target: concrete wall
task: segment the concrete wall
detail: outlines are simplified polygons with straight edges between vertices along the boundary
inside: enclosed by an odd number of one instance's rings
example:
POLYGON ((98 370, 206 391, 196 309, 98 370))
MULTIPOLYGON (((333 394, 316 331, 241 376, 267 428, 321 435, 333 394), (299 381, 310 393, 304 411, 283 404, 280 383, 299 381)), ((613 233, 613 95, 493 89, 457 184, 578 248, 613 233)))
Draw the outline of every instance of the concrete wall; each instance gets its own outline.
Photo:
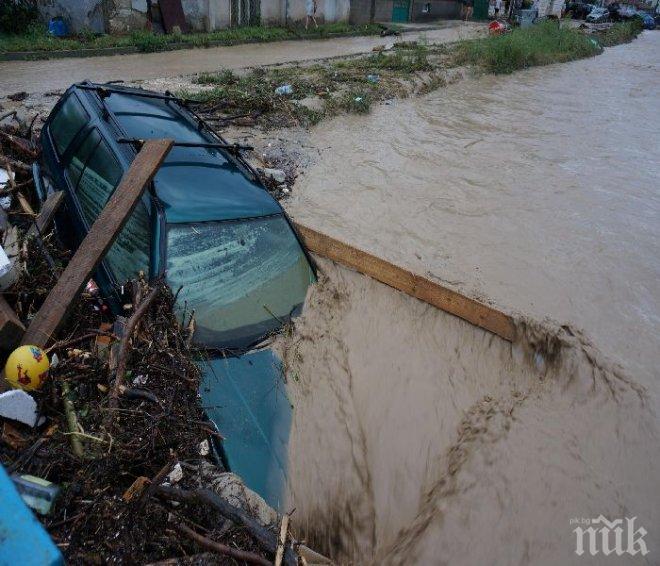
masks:
POLYGON ((88 30, 99 33, 104 32, 104 23, 101 2, 101 0, 38 0, 37 4, 40 15, 43 21, 48 22, 51 18, 60 16, 65 20, 71 33, 80 33, 88 30))
MULTIPOLYGON (((350 23, 355 24, 365 24, 370 23, 371 7, 371 0, 352 0, 350 7, 350 23)), ((374 22, 390 22, 392 18, 393 0, 375 0, 375 5, 374 22)))
MULTIPOLYGON (((38 0, 39 10, 44 21, 56 16, 62 16, 67 22, 71 33, 79 33, 86 30, 97 32, 122 33, 145 29, 147 21, 147 5, 146 0, 38 0), (105 30, 102 2, 105 1, 109 28, 105 30)), ((190 31, 203 32, 226 28, 231 25, 231 0, 182 0, 182 6, 190 31)), ((306 15, 306 0, 261 0, 261 25, 280 25, 304 22, 306 15)), ((351 0, 317 0, 317 21, 330 23, 348 20, 351 13, 351 0)), ((371 0, 354 0, 353 3, 365 2, 367 6, 367 22, 371 0)), ((383 2, 389 6, 388 20, 391 13, 392 0, 383 2)), ((157 6, 158 0, 152 0, 153 5, 157 6)))
POLYGON ((440 18, 451 19, 455 19, 460 17, 460 12, 461 4, 455 0, 416 0, 413 4, 411 21, 425 21, 436 20, 440 18), (427 12, 424 11, 428 4, 430 4, 430 10, 427 12))

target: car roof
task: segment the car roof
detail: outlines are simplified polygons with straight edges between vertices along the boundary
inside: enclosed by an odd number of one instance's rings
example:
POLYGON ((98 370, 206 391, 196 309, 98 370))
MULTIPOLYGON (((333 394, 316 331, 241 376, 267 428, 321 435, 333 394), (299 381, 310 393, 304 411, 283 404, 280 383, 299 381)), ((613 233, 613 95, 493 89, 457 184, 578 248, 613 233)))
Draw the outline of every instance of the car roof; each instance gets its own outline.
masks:
MULTIPOLYGON (((196 222, 250 218, 259 217, 282 213, 281 207, 259 182, 248 168, 226 150, 213 148, 174 146, 154 179, 155 192, 163 205, 167 221, 173 223, 196 222)), ((146 139, 169 138, 176 142, 197 143, 222 143, 210 131, 200 127, 190 114, 175 101, 135 96, 146 91, 113 86, 109 94, 105 94, 102 100, 107 110, 113 115, 128 138, 146 139)))

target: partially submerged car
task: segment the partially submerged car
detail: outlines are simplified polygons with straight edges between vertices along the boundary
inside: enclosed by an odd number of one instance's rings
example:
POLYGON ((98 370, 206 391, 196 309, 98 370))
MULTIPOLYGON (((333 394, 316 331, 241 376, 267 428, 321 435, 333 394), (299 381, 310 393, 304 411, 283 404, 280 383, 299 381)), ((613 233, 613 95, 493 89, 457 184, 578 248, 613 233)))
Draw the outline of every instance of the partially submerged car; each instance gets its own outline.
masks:
POLYGON ((277 507, 286 477, 286 445, 291 408, 282 385, 280 364, 270 350, 251 351, 301 310, 308 286, 316 279, 312 264, 281 205, 269 194, 254 171, 241 156, 239 147, 227 143, 187 106, 185 101, 169 95, 113 85, 99 85, 86 82, 70 87, 53 110, 42 131, 43 170, 35 169, 35 180, 42 199, 52 190, 65 191, 65 212, 57 227, 74 248, 82 241, 136 155, 142 139, 174 138, 174 147, 94 276, 104 296, 116 305, 119 286, 142 270, 152 277, 163 276, 177 295, 180 311, 195 312, 195 342, 208 353, 208 360, 200 362, 204 374, 201 394, 208 414, 226 438, 220 449, 226 466, 244 477, 245 482, 277 507))

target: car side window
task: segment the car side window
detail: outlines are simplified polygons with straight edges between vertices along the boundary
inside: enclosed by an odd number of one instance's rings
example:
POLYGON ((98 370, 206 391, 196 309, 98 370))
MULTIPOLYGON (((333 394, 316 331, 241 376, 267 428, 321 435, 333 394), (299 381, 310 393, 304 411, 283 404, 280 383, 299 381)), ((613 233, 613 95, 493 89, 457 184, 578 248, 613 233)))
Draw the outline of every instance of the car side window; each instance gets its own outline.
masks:
POLYGON ((70 161, 66 168, 69 180, 75 191, 86 163, 92 153, 101 142, 101 138, 97 130, 93 129, 89 133, 72 154, 70 161))
MULTIPOLYGON (((123 174, 123 170, 107 144, 99 138, 99 142, 86 162, 78 183, 76 192, 86 224, 91 227, 119 183, 123 174)), ((144 203, 140 201, 104 259, 119 284, 137 276, 138 271, 144 271, 148 276, 150 251, 150 224, 148 211, 144 203)))
POLYGON ((62 156, 79 131, 89 122, 90 118, 82 105, 75 95, 70 94, 57 113, 51 123, 49 130, 54 142, 58 154, 62 156))

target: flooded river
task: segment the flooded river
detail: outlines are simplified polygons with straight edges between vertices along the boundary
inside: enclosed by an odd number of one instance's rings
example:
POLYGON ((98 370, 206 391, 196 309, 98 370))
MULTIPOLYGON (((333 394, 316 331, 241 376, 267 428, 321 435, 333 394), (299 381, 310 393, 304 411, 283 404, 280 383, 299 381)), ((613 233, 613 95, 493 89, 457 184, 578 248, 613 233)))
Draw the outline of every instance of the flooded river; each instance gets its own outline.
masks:
POLYGON ((289 209, 295 219, 424 274, 516 315, 522 338, 513 345, 355 273, 321 261, 321 277, 292 336, 278 344, 288 370, 294 414, 290 453, 291 501, 297 523, 311 541, 343 563, 450 564, 600 564, 602 555, 577 557, 573 519, 636 517, 636 528, 644 526, 647 554, 617 556, 617 563, 657 564, 660 551, 660 438, 657 418, 660 395, 660 127, 660 32, 646 32, 632 44, 613 48, 597 58, 509 75, 466 80, 423 98, 380 107, 366 117, 342 117, 319 127, 311 137, 319 156, 299 183, 289 209))

